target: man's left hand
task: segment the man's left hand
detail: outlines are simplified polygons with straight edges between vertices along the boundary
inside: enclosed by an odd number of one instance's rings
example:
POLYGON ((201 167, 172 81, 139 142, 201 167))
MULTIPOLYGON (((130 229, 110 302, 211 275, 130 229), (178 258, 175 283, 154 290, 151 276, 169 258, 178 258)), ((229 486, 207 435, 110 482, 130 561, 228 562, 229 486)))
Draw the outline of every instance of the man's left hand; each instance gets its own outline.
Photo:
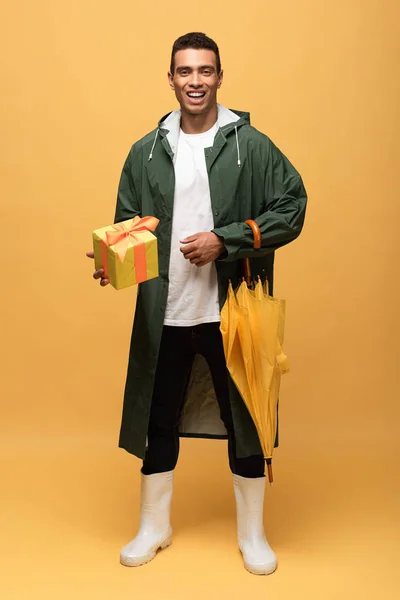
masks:
POLYGON ((180 249, 183 254, 185 259, 189 260, 193 264, 200 267, 210 263, 214 261, 224 252, 225 248, 221 238, 211 232, 201 232, 190 236, 180 241, 183 245, 180 249))

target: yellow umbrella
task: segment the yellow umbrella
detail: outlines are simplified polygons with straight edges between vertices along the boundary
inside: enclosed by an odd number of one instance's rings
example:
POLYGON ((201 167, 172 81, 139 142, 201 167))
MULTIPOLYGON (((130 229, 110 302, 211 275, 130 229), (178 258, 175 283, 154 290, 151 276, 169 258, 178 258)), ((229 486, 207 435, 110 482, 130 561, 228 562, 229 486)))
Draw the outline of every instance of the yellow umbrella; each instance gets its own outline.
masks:
MULTIPOLYGON (((263 284, 259 278, 255 285, 250 285, 248 263, 245 267, 247 281, 243 280, 235 292, 230 283, 225 304, 221 312, 221 329, 227 366, 233 380, 247 407, 257 429, 264 456, 267 460, 269 479, 272 484, 272 469, 271 462, 277 430, 277 410, 281 375, 289 370, 288 361, 282 349, 285 318, 285 302, 269 295, 267 281, 263 284)), ((258 226, 252 221, 248 223, 255 233, 256 244, 260 243, 258 226)))

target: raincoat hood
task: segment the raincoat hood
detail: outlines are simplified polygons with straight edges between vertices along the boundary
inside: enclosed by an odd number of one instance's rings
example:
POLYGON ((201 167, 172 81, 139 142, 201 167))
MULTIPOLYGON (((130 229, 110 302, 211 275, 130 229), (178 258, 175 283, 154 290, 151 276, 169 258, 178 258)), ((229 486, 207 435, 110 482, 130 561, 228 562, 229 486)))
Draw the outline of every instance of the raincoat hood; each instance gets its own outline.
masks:
MULTIPOLYGON (((217 122, 219 129, 217 136, 220 135, 225 139, 227 135, 234 131, 236 136, 237 159, 238 167, 242 166, 241 165, 238 130, 241 126, 250 124, 250 114, 245 112, 233 111, 219 104, 217 105, 218 111, 217 122)), ((158 137, 164 138, 168 141, 171 157, 174 161, 179 139, 181 119, 181 110, 178 109, 169 113, 160 119, 154 138, 148 161, 152 160, 154 150, 158 137)))

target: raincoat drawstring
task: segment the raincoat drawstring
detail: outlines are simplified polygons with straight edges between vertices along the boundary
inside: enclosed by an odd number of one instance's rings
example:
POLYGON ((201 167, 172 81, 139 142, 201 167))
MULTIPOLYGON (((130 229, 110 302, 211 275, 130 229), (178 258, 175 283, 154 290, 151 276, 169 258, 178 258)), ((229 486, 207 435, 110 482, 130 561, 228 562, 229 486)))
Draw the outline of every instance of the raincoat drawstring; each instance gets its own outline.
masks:
POLYGON ((154 141, 151 150, 150 155, 149 153, 148 161, 151 161, 153 157, 153 153, 156 143, 159 132, 158 128, 154 139, 154 141))
POLYGON ((241 166, 240 152, 238 136, 237 126, 235 126, 236 142, 237 148, 237 152, 238 160, 237 162, 239 169, 241 166))

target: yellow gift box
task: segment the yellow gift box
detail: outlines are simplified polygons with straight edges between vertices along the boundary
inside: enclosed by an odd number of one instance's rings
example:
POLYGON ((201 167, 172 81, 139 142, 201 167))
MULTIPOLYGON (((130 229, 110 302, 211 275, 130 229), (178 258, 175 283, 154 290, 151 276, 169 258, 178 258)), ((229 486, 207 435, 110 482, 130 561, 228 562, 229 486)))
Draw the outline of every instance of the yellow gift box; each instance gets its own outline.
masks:
POLYGON ((118 290, 158 277, 158 250, 157 239, 153 233, 159 223, 158 219, 151 217, 136 217, 122 222, 93 231, 93 242, 95 265, 95 269, 104 269, 105 276, 114 288, 118 290))

